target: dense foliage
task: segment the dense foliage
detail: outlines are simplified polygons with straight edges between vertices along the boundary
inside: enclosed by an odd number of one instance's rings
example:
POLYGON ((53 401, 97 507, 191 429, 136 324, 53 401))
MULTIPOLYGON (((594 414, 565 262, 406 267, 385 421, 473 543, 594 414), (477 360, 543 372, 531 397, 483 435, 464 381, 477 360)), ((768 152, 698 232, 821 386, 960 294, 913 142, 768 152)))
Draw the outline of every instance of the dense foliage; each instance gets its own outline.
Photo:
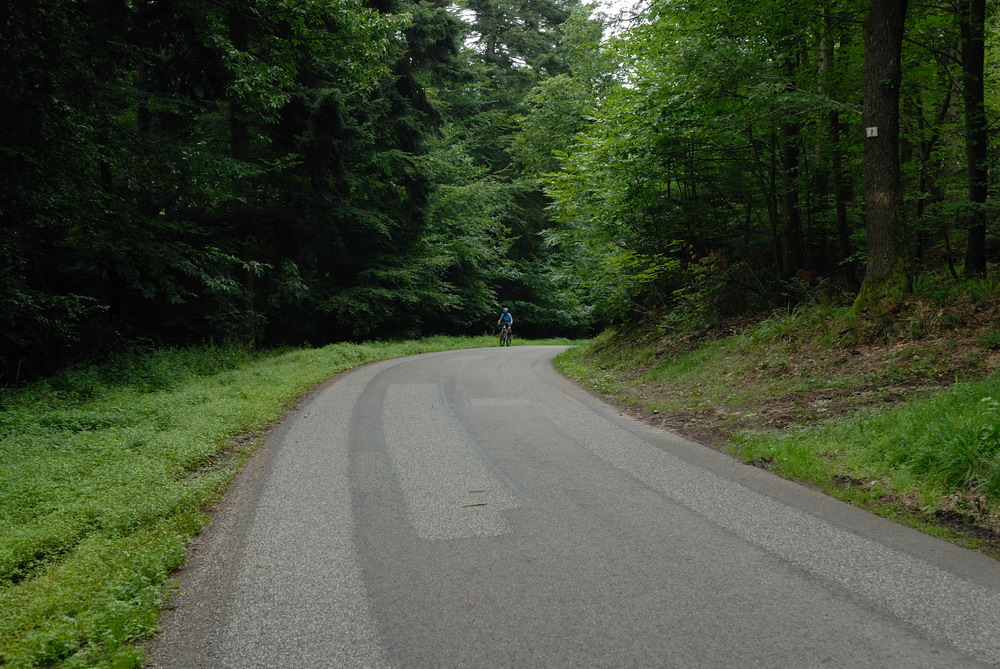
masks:
POLYGON ((137 343, 171 345, 228 340, 263 346, 485 331, 500 305, 512 307, 526 335, 588 333, 613 320, 666 317, 671 324, 699 323, 730 313, 795 303, 817 292, 855 294, 864 281, 857 308, 891 312, 925 264, 950 266, 954 274, 985 275, 996 240, 998 14, 982 0, 954 0, 938 5, 892 0, 893 26, 885 2, 655 0, 617 26, 578 0, 371 0, 115 0, 9 2, 2 26, 0 211, 5 233, 0 240, 0 384, 8 385, 137 343), (866 139, 870 123, 882 130, 866 139))
POLYGON ((997 58, 998 15, 978 0, 934 4, 848 0, 817 2, 663 0, 650 3, 635 25, 606 48, 623 57, 622 84, 598 98, 591 117, 549 183, 560 219, 571 225, 563 240, 591 252, 604 313, 625 320, 667 313, 675 322, 796 303, 819 291, 854 295, 863 281, 869 285, 857 307, 890 314, 907 291, 914 274, 933 264, 981 276, 997 237, 995 120, 1000 109, 996 66, 997 58))
MULTIPOLYGON (((505 6, 482 2, 466 22, 454 6, 423 0, 224 0, 220 2, 55 0, 43 3, 12 2, 5 11, 2 46, 0 208, 5 234, 0 242, 0 372, 5 385, 54 371, 68 363, 145 341, 159 346, 229 339, 255 346, 401 337, 428 331, 485 331, 501 300, 557 304, 551 277, 529 269, 539 245, 531 239, 547 218, 530 186, 512 172, 508 151, 520 99, 542 78, 569 69, 561 60, 559 27, 571 11, 558 1, 505 6), (489 30, 489 48, 475 44, 489 30)), ((569 330, 575 323, 571 305, 534 330, 569 330)))

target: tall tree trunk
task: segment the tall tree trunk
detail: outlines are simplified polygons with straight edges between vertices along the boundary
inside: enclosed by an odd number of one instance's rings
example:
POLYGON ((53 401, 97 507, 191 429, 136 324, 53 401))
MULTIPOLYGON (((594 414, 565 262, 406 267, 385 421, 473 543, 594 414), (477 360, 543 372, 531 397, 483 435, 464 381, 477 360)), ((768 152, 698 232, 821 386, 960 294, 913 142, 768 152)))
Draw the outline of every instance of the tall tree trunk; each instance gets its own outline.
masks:
POLYGON ((785 123, 782 128, 782 188, 783 192, 782 231, 782 270, 786 277, 793 276, 796 271, 803 268, 802 239, 802 228, 799 201, 798 173, 799 169, 799 137, 801 126, 796 123, 785 123))
POLYGON ((863 91, 864 109, 862 120, 866 130, 864 153, 865 207, 869 258, 866 274, 854 305, 855 310, 889 312, 898 308, 910 291, 912 282, 912 262, 909 246, 909 231, 904 217, 899 150, 899 93, 901 78, 901 49, 908 0, 870 0, 863 29, 864 41, 863 91))
POLYGON ((962 0, 960 15, 962 39, 962 55, 965 119, 966 152, 968 169, 968 187, 970 210, 965 273, 970 276, 982 276, 986 269, 986 225, 983 204, 987 201, 988 181, 988 138, 984 99, 984 45, 986 0, 962 0))
MULTIPOLYGON (((799 187, 798 183, 800 151, 799 147, 801 124, 787 120, 782 127, 782 189, 783 193, 782 232, 782 271, 785 277, 793 276, 796 271, 803 268, 803 254, 801 214, 799 204, 799 187)), ((786 65, 790 89, 795 73, 795 61, 789 60, 786 65)))
MULTIPOLYGON (((844 172, 841 139, 841 122, 839 112, 831 111, 828 118, 830 137, 832 148, 832 164, 831 169, 835 201, 836 223, 840 260, 845 261, 853 255, 853 249, 850 236, 851 233, 847 215, 847 202, 849 198, 848 180, 844 172)), ((852 283, 856 281, 855 270, 849 269, 849 278, 852 283)), ((852 266, 856 263, 851 262, 852 266)))
POLYGON ((775 270, 780 274, 782 270, 782 239, 779 228, 780 221, 778 212, 777 197, 777 148, 779 144, 776 133, 772 131, 769 135, 769 163, 768 180, 770 187, 769 210, 772 234, 772 250, 775 270))
MULTIPOLYGON (((829 112, 827 120, 831 154, 830 176, 835 206, 835 225, 838 244, 838 260, 842 263, 848 263, 845 267, 846 278, 851 286, 855 286, 857 279, 854 268, 854 262, 849 260, 853 254, 847 212, 847 202, 849 197, 848 180, 843 168, 843 150, 841 140, 841 121, 839 112, 835 108, 829 112)), ((824 92, 833 98, 836 94, 834 80, 836 54, 833 36, 833 18, 829 9, 824 9, 824 34, 821 67, 824 92)))
MULTIPOLYGON (((945 94, 933 123, 929 123, 925 118, 926 114, 922 110, 918 118, 922 139, 919 144, 919 161, 918 172, 919 176, 917 189, 918 195, 916 214, 919 219, 923 217, 928 206, 944 201, 944 191, 938 183, 938 176, 941 170, 941 157, 935 158, 935 148, 941 137, 941 131, 949 122, 957 92, 949 77, 944 77, 942 83, 945 94)), ((954 278, 958 278, 952 253, 948 219, 944 218, 937 232, 933 233, 935 237, 940 236, 945 244, 946 260, 950 273, 954 278)), ((922 234, 933 234, 929 231, 922 234)))
POLYGON ((773 170, 773 157, 774 133, 770 133, 770 144, 768 157, 766 161, 761 151, 761 143, 756 138, 753 131, 753 126, 749 125, 747 129, 748 143, 754 158, 752 169, 757 178, 766 209, 771 231, 772 260, 774 268, 780 268, 781 258, 779 233, 779 214, 775 200, 773 170))

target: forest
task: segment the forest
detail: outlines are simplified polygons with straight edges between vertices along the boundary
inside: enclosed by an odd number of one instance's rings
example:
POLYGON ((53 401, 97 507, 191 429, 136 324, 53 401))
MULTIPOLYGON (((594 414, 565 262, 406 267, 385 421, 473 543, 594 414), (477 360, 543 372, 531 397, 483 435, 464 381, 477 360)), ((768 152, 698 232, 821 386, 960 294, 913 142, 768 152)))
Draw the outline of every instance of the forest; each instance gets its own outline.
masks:
POLYGON ((167 347, 224 341, 262 348, 489 332, 502 305, 515 313, 521 336, 590 336, 612 323, 652 321, 679 328, 835 296, 866 312, 893 313, 922 273, 989 278, 1000 255, 997 195, 1000 12, 983 0, 832 0, 650 0, 620 13, 574 0, 67 0, 13 1, 3 8, 0 162, 0 385, 9 386, 130 347, 167 347))

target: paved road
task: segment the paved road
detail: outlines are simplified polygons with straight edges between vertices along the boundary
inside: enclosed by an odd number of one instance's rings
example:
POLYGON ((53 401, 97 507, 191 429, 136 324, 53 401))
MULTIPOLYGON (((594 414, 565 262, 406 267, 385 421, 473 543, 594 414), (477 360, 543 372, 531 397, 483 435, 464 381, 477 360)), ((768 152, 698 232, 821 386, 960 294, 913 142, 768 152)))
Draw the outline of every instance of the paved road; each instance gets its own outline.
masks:
POLYGON ((553 372, 549 361, 559 347, 514 347, 429 354, 370 365, 333 379, 280 425, 244 471, 195 548, 181 578, 182 590, 150 652, 152 667, 848 667, 939 667, 1000 666, 1000 564, 877 518, 614 412, 553 372))

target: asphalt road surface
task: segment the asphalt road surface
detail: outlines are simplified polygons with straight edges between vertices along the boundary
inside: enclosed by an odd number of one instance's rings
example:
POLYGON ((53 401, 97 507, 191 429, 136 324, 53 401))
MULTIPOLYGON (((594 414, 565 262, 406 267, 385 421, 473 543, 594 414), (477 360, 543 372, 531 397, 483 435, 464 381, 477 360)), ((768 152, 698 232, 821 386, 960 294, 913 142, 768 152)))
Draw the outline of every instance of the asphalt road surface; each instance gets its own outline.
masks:
POLYGON ((290 415, 252 458, 192 551, 176 598, 150 651, 149 667, 322 667, 956 667, 1000 665, 1000 563, 891 523, 619 414, 558 375, 550 364, 559 347, 500 347, 421 355, 373 364, 333 378, 290 415))

